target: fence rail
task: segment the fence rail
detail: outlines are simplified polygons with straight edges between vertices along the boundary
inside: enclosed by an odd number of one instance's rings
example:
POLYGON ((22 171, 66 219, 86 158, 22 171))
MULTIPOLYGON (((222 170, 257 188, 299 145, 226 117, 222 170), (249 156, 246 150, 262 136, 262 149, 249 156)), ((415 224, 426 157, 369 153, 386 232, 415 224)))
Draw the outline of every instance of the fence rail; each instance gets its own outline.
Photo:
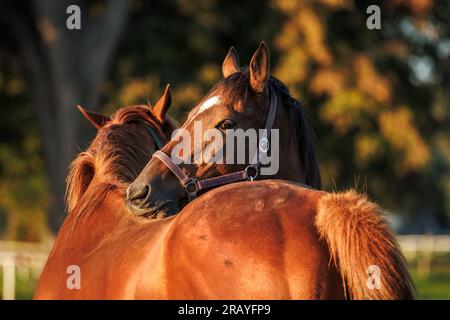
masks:
MULTIPOLYGON (((2 299, 7 300, 15 299, 16 287, 16 282, 17 278, 29 278, 30 272, 38 276, 41 272, 51 248, 51 243, 41 244, 13 242, 4 242, 0 241, 0 265, 2 268, 2 299)), ((420 262, 418 262, 418 269, 423 274, 429 274, 431 268, 432 256, 437 253, 450 253, 450 235, 404 235, 397 237, 402 250, 407 258, 414 258, 421 257, 420 262)))
POLYGON ((4 242, 0 241, 0 266, 2 266, 2 300, 11 300, 15 299, 16 287, 16 282, 17 278, 29 278, 30 272, 38 276, 41 272, 51 248, 51 243, 44 244, 13 242, 4 242))

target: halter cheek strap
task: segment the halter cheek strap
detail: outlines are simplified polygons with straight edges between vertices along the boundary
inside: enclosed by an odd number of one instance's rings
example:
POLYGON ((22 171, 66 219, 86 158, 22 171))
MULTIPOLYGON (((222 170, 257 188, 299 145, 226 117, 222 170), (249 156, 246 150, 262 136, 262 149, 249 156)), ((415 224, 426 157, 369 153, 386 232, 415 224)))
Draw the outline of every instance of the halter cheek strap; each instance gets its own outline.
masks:
POLYGON ((152 122, 153 121, 148 122, 143 120, 139 120, 140 123, 143 123, 147 131, 154 142, 157 150, 162 149, 165 144, 166 143, 162 140, 167 140, 164 133, 159 127, 159 126, 152 122))
POLYGON ((153 155, 153 157, 158 158, 178 179, 187 192, 189 201, 194 200, 197 196, 198 192, 205 189, 221 186, 235 182, 248 180, 252 181, 256 179, 259 173, 260 167, 259 151, 261 148, 263 152, 267 152, 270 146, 269 143, 271 135, 271 130, 273 127, 277 111, 278 102, 277 97, 271 85, 269 85, 269 110, 266 121, 263 137, 260 138, 256 152, 249 166, 244 170, 233 173, 226 174, 211 178, 199 180, 189 177, 179 166, 175 164, 169 156, 160 150, 156 151, 153 155))
POLYGON ((152 138, 158 150, 162 148, 164 145, 164 144, 158 135, 153 128, 147 125, 146 124, 146 128, 149 134, 152 138))

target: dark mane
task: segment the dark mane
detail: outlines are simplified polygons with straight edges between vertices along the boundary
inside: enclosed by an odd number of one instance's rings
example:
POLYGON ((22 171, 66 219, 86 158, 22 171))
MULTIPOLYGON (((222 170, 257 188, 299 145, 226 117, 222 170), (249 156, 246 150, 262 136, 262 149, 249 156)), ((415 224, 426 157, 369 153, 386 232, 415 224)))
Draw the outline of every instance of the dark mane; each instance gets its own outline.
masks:
MULTIPOLYGON (((271 76, 268 83, 273 87, 280 98, 283 106, 286 108, 292 125, 299 143, 298 150, 304 171, 304 176, 308 185, 317 189, 321 189, 321 178, 314 145, 314 134, 312 129, 309 124, 307 110, 301 106, 299 102, 291 96, 287 87, 279 80, 271 76)), ((222 93, 222 97, 227 100, 226 103, 231 103, 241 99, 245 99, 249 86, 249 73, 248 68, 244 68, 239 72, 235 73, 217 83, 205 99, 213 95, 218 91, 222 93)))
POLYGON ((297 139, 299 143, 299 153, 304 170, 304 176, 308 185, 321 190, 321 177, 318 162, 316 156, 316 152, 314 143, 315 135, 309 123, 309 118, 307 110, 301 106, 299 102, 291 96, 287 87, 282 82, 272 76, 270 80, 275 89, 279 94, 281 98, 283 106, 288 107, 289 118, 294 128, 297 139))
POLYGON ((73 212, 78 216, 82 216, 88 211, 92 211, 106 196, 111 190, 119 190, 124 191, 128 184, 134 180, 150 159, 152 146, 154 142, 150 135, 144 131, 143 123, 151 127, 156 131, 163 141, 167 140, 174 128, 168 122, 161 126, 151 111, 147 106, 130 106, 118 110, 112 117, 111 121, 101 128, 87 150, 80 153, 72 163, 69 169, 67 180, 66 201, 68 212, 73 212), (94 176, 97 184, 88 190, 94 176))

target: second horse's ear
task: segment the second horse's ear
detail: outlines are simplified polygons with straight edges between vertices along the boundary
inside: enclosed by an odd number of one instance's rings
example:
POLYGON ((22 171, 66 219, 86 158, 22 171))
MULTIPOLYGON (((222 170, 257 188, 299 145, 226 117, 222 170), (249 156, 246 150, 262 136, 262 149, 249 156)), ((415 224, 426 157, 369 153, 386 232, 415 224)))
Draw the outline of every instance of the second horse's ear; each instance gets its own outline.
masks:
POLYGON ((225 78, 234 73, 239 71, 239 59, 238 54, 234 47, 231 47, 228 53, 223 62, 222 68, 222 72, 224 77, 225 78))
POLYGON ((152 109, 154 114, 158 120, 162 123, 165 121, 166 114, 171 104, 171 96, 170 85, 168 84, 163 95, 158 101, 152 109))
POLYGON ((79 105, 76 105, 78 109, 89 122, 92 123, 97 130, 102 128, 107 122, 111 120, 109 116, 90 111, 84 108, 79 105))
POLYGON ((255 92, 259 93, 263 92, 266 87, 269 78, 270 68, 270 57, 269 50, 266 44, 262 41, 254 54, 251 60, 249 68, 250 72, 250 84, 252 88, 255 92))

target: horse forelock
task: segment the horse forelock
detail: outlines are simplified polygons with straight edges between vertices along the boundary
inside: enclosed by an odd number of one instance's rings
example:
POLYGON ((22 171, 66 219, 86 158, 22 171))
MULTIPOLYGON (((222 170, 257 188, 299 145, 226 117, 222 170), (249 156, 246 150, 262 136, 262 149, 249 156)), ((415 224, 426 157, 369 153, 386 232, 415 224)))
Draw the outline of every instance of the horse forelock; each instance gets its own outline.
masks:
POLYGON ((95 203, 102 201, 105 195, 104 190, 119 189, 123 191, 137 176, 149 160, 154 142, 152 138, 146 130, 142 123, 150 126, 162 136, 162 140, 166 140, 173 128, 170 124, 160 124, 147 106, 131 106, 118 110, 112 117, 111 121, 99 130, 96 136, 86 151, 81 152, 71 164, 67 178, 66 201, 68 212, 76 210, 78 215, 82 215, 84 210, 95 207, 95 203), (91 192, 86 192, 94 178, 98 186, 91 192), (78 206, 79 202, 83 202, 83 206, 78 206), (83 201, 79 200, 83 197, 83 201))

